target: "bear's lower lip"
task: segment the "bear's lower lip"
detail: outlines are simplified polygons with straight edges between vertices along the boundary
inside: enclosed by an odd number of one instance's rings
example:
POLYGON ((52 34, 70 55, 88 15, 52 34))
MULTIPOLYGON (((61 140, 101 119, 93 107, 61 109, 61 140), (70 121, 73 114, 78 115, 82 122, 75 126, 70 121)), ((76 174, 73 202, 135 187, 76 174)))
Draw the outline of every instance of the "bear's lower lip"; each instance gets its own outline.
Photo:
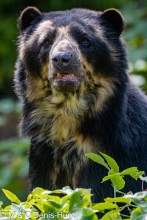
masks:
POLYGON ((54 76, 53 84, 54 88, 58 90, 59 91, 64 92, 62 93, 67 93, 76 91, 79 87, 80 83, 80 81, 75 75, 70 73, 69 74, 65 73, 67 74, 61 73, 57 73, 55 77, 54 76))

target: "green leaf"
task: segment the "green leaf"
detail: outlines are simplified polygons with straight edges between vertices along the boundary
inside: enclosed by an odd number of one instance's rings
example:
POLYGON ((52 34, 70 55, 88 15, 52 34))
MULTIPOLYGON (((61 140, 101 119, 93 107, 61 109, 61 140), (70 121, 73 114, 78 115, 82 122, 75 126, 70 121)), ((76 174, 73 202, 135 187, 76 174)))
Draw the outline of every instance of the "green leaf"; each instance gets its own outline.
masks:
POLYGON ((16 195, 9 191, 4 189, 2 189, 7 198, 12 202, 18 204, 22 203, 21 202, 16 195))
POLYGON ((39 187, 37 187, 32 191, 31 196, 32 194, 32 198, 40 198, 42 193, 44 192, 44 189, 39 187))
POLYGON ((82 213, 82 218, 80 219, 85 220, 97 220, 98 219, 94 211, 89 208, 83 208, 82 213))
POLYGON ((100 154, 105 158, 105 159, 109 165, 112 170, 116 173, 120 172, 119 171, 119 167, 115 160, 111 157, 103 153, 100 154))
POLYGON ((107 176, 102 179, 102 182, 104 182, 108 180, 112 180, 111 181, 116 190, 122 190, 120 189, 124 188, 125 184, 125 182, 123 178, 121 177, 119 173, 115 173, 115 174, 107 176))
POLYGON ((101 156, 93 153, 86 153, 85 156, 97 163, 101 164, 102 165, 108 169, 109 170, 110 170, 109 166, 107 164, 101 156))
POLYGON ((137 199, 142 201, 143 200, 147 200, 147 191, 141 191, 143 192, 138 192, 133 195, 132 194, 128 194, 123 197, 127 198, 136 199, 137 197, 137 199))
POLYGON ((99 203, 93 206, 92 209, 96 210, 101 211, 109 210, 118 208, 119 207, 115 204, 108 202, 102 202, 104 203, 99 203))
POLYGON ((131 215, 131 219, 136 220, 146 220, 147 218, 147 213, 144 213, 141 208, 137 207, 139 208, 136 208, 136 209, 132 211, 131 215))
POLYGON ((140 201, 140 204, 137 205, 142 208, 142 210, 146 212, 147 214, 147 201, 142 201, 141 203, 140 201))
POLYGON ((61 199, 61 204, 64 204, 65 203, 70 199, 71 195, 65 195, 67 196, 63 196, 61 199))
POLYGON ((102 182, 104 182, 108 180, 111 180, 112 178, 116 178, 114 177, 118 175, 116 173, 111 175, 105 176, 102 180, 102 182))
POLYGON ((102 218, 102 220, 122 220, 122 217, 120 215, 119 210, 114 210, 107 212, 102 218))
POLYGON ((88 206, 88 204, 89 206, 91 202, 90 197, 91 199, 91 194, 89 188, 88 190, 80 189, 76 189, 75 192, 73 192, 70 198, 69 205, 69 211, 72 212, 74 212, 72 211, 76 209, 74 208, 83 208, 88 206))
POLYGON ((12 209, 11 205, 8 206, 7 206, 2 210, 2 214, 5 216, 9 217, 10 215, 10 213, 12 209))
POLYGON ((126 198, 130 198, 134 204, 135 204, 140 207, 145 208, 147 207, 147 192, 145 191, 141 192, 140 192, 133 194, 135 195, 127 195, 123 196, 126 198))
POLYGON ((141 199, 147 198, 147 191, 141 191, 143 192, 138 192, 134 194, 134 196, 139 197, 141 199))
POLYGON ((143 177, 144 176, 139 176, 139 178, 143 181, 147 182, 147 176, 143 177))
POLYGON ((121 174, 123 175, 127 175, 136 174, 138 170, 137 167, 130 167, 132 168, 128 168, 122 171, 121 174))
POLYGON ((73 192, 70 199, 69 210, 71 213, 73 208, 75 204, 75 202, 76 204, 79 199, 80 194, 75 192, 73 192))
POLYGON ((108 171, 108 176, 111 175, 115 174, 115 173, 112 169, 108 171))
POLYGON ((123 203, 130 204, 131 203, 131 199, 129 198, 120 197, 114 198, 109 198, 109 197, 104 200, 107 202, 112 202, 116 203, 114 202, 123 203))
MULTIPOLYGON (((40 201, 36 202, 35 207, 37 207, 42 213, 46 213, 50 212, 55 214, 56 212, 57 214, 57 205, 55 208, 54 204, 48 201, 44 200, 38 200, 40 201)), ((60 208, 59 206, 58 208, 60 208)))
POLYGON ((129 175, 136 180, 142 175, 145 173, 142 171, 138 171, 137 167, 132 167, 127 169, 126 169, 120 173, 122 174, 120 175, 129 175))

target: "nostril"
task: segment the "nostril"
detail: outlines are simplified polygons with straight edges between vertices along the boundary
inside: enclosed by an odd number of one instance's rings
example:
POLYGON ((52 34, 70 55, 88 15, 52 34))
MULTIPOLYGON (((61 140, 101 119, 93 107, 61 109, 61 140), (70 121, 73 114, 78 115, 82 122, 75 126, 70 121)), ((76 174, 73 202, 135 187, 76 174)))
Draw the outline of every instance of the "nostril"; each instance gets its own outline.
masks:
POLYGON ((62 58, 62 62, 65 63, 67 63, 71 60, 66 58, 67 59, 63 58, 62 58))
POLYGON ((64 66, 62 67, 68 66, 72 59, 72 54, 68 52, 62 52, 64 51, 60 52, 56 52, 53 56, 52 58, 53 64, 57 66, 57 65, 60 66, 64 66))
POLYGON ((58 59, 56 58, 52 58, 52 60, 56 63, 58 63, 58 59))

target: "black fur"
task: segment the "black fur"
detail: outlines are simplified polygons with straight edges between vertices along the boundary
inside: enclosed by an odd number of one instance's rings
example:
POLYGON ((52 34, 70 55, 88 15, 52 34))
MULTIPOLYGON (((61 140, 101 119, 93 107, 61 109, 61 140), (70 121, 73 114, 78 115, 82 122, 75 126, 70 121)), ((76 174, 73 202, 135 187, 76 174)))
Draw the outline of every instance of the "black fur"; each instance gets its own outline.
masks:
MULTIPOLYGON (((118 162, 121 171, 122 170, 132 166, 137 166, 139 170, 144 170, 147 174, 147 99, 143 92, 132 83, 127 72, 128 65, 125 44, 119 36, 125 28, 125 23, 121 14, 116 9, 110 9, 104 12, 99 12, 82 9, 73 9, 68 11, 58 12, 42 13, 37 9, 31 7, 23 11, 19 19, 20 35, 18 44, 19 46, 19 54, 16 66, 15 79, 15 86, 17 94, 23 102, 23 112, 21 126, 21 131, 22 135, 31 137, 31 147, 29 157, 29 175, 32 188, 39 186, 52 190, 69 184, 72 188, 79 187, 92 188, 94 202, 102 201, 106 196, 113 196, 113 189, 108 182, 101 184, 102 179, 106 173, 105 168, 85 158, 84 154, 90 151, 96 153, 103 152, 113 157, 118 162), (52 54, 55 48, 68 36, 66 49, 72 56, 72 61, 68 66, 60 68, 56 67, 52 64, 52 54), (37 36, 36 31, 44 21, 51 21, 52 29, 49 25, 44 28, 45 36, 38 40, 42 30, 37 36), (73 75, 70 80, 55 81, 56 75, 59 72, 65 76, 72 72, 73 75), (67 33, 61 35, 60 28, 68 27, 67 33), (106 99, 102 99, 106 94, 106 99), (81 56, 77 57, 80 52, 81 56), (71 120, 69 124, 67 120, 71 120)), ((136 192, 141 190, 141 182, 129 179, 124 190, 136 192)), ((63 49, 61 43, 59 51, 63 49)))

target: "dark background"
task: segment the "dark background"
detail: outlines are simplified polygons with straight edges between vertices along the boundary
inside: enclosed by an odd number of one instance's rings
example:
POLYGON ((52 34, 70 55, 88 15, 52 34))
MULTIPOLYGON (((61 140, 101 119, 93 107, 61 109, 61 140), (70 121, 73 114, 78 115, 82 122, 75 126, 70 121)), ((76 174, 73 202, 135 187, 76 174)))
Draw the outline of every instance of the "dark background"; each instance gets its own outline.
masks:
POLYGON ((48 11, 69 9, 75 7, 81 7, 96 10, 104 10, 111 7, 119 9, 122 12, 127 24, 126 30, 123 35, 128 47, 128 54, 130 66, 130 72, 132 79, 147 93, 147 1, 143 0, 93 0, 39 0, 0 0, 0 199, 5 203, 9 202, 5 198, 1 189, 4 188, 17 194, 22 200, 26 200, 26 196, 29 190, 28 187, 27 171, 28 169, 27 154, 29 146, 29 140, 25 139, 20 139, 18 136, 17 127, 20 117, 21 102, 19 103, 13 91, 13 75, 15 62, 17 54, 16 43, 17 37, 19 33, 17 27, 17 19, 21 11, 28 6, 36 6, 42 11, 46 12, 48 11))

